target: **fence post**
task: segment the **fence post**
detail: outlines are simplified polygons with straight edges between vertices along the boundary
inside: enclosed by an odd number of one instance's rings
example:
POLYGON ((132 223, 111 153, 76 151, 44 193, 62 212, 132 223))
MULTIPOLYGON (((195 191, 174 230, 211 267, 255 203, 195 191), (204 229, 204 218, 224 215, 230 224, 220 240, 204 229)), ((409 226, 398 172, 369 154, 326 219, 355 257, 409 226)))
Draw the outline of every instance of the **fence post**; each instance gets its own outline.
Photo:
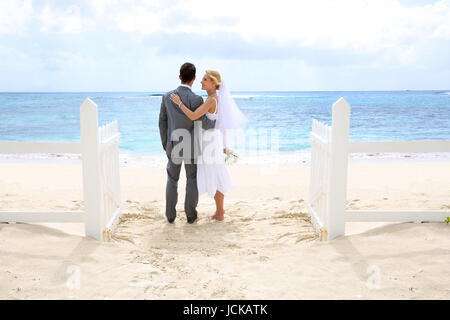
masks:
POLYGON ((88 97, 81 106, 80 111, 81 152, 82 156, 83 180, 83 189, 85 213, 85 232, 86 236, 91 236, 98 240, 102 240, 102 199, 100 175, 99 152, 99 143, 98 122, 97 105, 91 100, 88 97))
POLYGON ((350 106, 344 98, 341 98, 333 104, 332 113, 331 159, 327 209, 328 213, 329 231, 329 240, 341 235, 345 235, 345 211, 347 191, 348 148, 349 144, 350 114, 350 106))

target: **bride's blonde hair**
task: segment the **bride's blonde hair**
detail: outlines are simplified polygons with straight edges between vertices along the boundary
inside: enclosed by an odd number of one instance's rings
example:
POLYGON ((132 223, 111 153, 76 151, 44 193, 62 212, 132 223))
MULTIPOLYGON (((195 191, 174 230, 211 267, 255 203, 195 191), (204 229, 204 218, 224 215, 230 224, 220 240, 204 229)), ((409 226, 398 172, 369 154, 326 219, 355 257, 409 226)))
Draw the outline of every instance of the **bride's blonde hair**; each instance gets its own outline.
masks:
POLYGON ((221 77, 219 72, 214 70, 206 70, 205 72, 213 81, 216 85, 216 89, 220 89, 219 88, 221 84, 221 77))

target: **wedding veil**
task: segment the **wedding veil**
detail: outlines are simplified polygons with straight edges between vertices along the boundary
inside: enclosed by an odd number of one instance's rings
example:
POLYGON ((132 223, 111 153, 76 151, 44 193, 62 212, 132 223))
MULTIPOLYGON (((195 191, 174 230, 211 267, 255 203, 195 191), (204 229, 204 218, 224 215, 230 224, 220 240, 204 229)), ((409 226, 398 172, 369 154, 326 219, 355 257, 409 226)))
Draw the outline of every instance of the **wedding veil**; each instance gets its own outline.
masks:
POLYGON ((238 107, 233 99, 225 81, 222 81, 219 88, 218 103, 219 101, 218 118, 215 125, 215 129, 220 129, 223 137, 223 146, 226 147, 227 145, 226 140, 227 132, 234 131, 244 128, 248 122, 248 120, 238 107))
POLYGON ((218 97, 219 103, 218 118, 216 122, 215 128, 221 130, 223 135, 224 141, 224 148, 226 145, 226 132, 230 129, 243 129, 248 122, 248 120, 238 107, 233 99, 229 90, 225 82, 223 80, 219 88, 219 93, 218 97))

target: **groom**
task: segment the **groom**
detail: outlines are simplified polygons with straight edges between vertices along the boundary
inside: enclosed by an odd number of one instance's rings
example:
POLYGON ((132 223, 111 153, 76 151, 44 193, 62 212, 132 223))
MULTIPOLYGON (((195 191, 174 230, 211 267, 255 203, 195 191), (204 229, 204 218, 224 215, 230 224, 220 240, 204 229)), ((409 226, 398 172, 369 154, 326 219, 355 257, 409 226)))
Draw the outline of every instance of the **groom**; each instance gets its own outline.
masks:
MULTIPOLYGON (((198 203, 197 174, 197 168, 196 161, 199 154, 199 134, 201 130, 194 130, 194 122, 188 118, 170 98, 171 93, 177 93, 185 106, 194 112, 203 102, 203 98, 193 93, 191 87, 195 80, 196 73, 196 69, 194 65, 190 63, 185 63, 181 66, 179 78, 182 82, 178 88, 163 95, 162 100, 159 118, 159 127, 162 144, 168 158, 167 170, 166 201, 166 216, 169 223, 173 223, 176 217, 176 206, 178 198, 177 186, 179 178, 182 162, 184 162, 187 180, 185 202, 185 211, 187 218, 187 222, 191 224, 197 220, 197 212, 196 207, 198 203)), ((206 129, 214 128, 215 122, 204 115, 201 119, 202 127, 206 129)))

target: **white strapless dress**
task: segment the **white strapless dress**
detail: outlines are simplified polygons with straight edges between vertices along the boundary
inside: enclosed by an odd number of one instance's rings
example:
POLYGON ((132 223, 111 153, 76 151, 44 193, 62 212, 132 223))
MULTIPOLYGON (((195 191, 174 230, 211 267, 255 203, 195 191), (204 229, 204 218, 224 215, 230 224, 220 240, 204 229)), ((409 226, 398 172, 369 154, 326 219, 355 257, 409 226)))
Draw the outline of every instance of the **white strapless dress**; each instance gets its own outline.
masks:
MULTIPOLYGON (((201 148, 202 152, 197 163, 197 183, 199 195, 206 193, 213 198, 217 190, 224 194, 229 190, 235 188, 224 162, 223 143, 222 135, 219 129, 214 129, 206 130, 202 129, 202 135, 201 148)), ((206 115, 210 120, 217 120, 218 116, 218 111, 219 105, 215 99, 216 103, 216 109, 214 113, 207 112, 206 115)))

